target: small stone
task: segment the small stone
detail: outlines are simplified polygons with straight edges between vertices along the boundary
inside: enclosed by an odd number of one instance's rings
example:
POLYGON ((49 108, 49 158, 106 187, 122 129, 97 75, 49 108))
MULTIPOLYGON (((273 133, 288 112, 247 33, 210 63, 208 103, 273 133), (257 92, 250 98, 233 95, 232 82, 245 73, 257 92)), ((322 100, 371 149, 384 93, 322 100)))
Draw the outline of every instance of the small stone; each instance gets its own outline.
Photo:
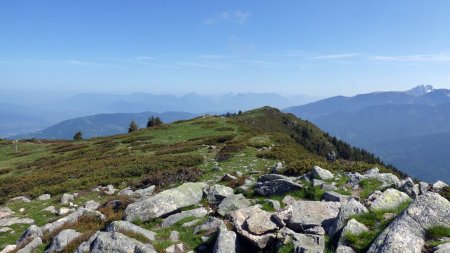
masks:
POLYGON ((229 174, 225 174, 222 178, 221 181, 228 181, 237 180, 237 177, 234 176, 229 174))
POLYGON ((14 202, 25 202, 27 203, 32 201, 28 198, 24 196, 19 196, 14 198, 13 198, 9 201, 14 202))
POLYGON ((85 205, 84 203, 84 208, 90 210, 94 211, 95 210, 99 208, 100 206, 101 205, 97 202, 93 200, 88 200, 90 201, 86 201, 85 205))
POLYGON ((323 169, 322 168, 318 166, 314 166, 312 170, 312 174, 314 178, 322 180, 326 180, 334 178, 334 175, 329 170, 323 169))
POLYGON ((183 253, 184 251, 184 247, 183 243, 178 243, 180 244, 175 244, 165 249, 167 253, 183 253))
POLYGON ((73 195, 68 193, 64 193, 62 197, 61 196, 61 200, 60 202, 62 205, 66 205, 70 203, 72 201, 74 201, 74 197, 73 195))
POLYGON ((289 195, 287 195, 283 198, 282 202, 283 204, 288 205, 292 204, 295 200, 296 202, 296 199, 289 195))
POLYGON ((42 194, 44 195, 41 195, 36 199, 40 200, 44 201, 42 200, 48 200, 52 197, 51 196, 50 194, 42 194))
POLYGON ((23 213, 25 210, 25 208, 20 208, 19 211, 21 213, 23 213))
POLYGON ((169 239, 173 242, 178 242, 179 240, 179 232, 177 231, 172 231, 171 230, 169 239))
POLYGON ((58 214, 58 215, 62 216, 74 211, 76 211, 72 208, 69 208, 63 207, 59 209, 58 214))

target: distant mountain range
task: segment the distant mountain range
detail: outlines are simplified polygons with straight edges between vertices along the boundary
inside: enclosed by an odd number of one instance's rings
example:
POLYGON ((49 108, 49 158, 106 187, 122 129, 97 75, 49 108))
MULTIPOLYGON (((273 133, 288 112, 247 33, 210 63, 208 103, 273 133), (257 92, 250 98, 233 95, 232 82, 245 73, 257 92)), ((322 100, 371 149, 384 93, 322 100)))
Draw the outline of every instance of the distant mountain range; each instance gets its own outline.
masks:
POLYGON ((322 129, 354 145, 359 146, 377 154, 385 161, 394 165, 413 176, 424 180, 433 181, 439 178, 450 182, 450 90, 444 89, 436 89, 428 85, 421 85, 410 90, 401 92, 377 92, 349 97, 338 96, 322 100, 305 105, 287 108, 283 111, 292 113, 301 118, 309 120, 317 125, 322 129))
POLYGON ((72 139, 74 135, 77 131, 81 131, 84 139, 85 138, 104 136, 127 133, 130 122, 134 120, 141 129, 145 127, 150 116, 159 117, 165 123, 170 123, 179 120, 184 120, 193 118, 197 116, 196 114, 181 112, 166 112, 162 113, 146 112, 142 113, 123 113, 103 114, 81 117, 63 121, 50 127, 46 128, 41 131, 9 137, 12 139, 28 139, 32 138, 45 139, 72 139))
POLYGON ((158 95, 142 93, 134 93, 130 95, 95 94, 82 94, 58 99, 54 97, 46 102, 41 92, 37 98, 33 98, 33 95, 15 94, 10 95, 0 94, 0 101, 6 101, 0 107, 0 138, 9 137, 39 131, 65 120, 91 115, 109 113, 138 113, 150 111, 160 113, 168 111, 185 112, 196 114, 203 113, 223 113, 229 111, 247 110, 268 105, 275 107, 283 108, 294 105, 302 104, 313 101, 313 98, 305 96, 284 96, 273 93, 246 93, 215 95, 200 95, 193 93, 182 96, 166 95, 158 95), (33 104, 32 99, 37 99, 33 104))

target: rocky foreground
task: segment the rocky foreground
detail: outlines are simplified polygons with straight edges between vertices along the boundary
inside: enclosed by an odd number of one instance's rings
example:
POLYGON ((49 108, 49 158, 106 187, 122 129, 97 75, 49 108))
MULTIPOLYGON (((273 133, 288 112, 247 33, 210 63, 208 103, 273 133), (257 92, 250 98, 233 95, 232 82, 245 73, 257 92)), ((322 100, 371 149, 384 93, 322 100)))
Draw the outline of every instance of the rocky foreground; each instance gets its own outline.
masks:
MULTIPOLYGON (((270 252, 416 252, 450 252, 450 239, 446 237, 430 239, 430 231, 450 228, 450 202, 438 193, 446 185, 440 181, 432 185, 422 182, 416 183, 409 178, 401 180, 391 173, 380 173, 376 167, 363 174, 338 172, 334 173, 316 166, 308 173, 300 177, 289 177, 276 173, 282 166, 280 162, 273 169, 272 174, 260 173, 257 179, 252 173, 244 174, 239 172, 206 182, 185 183, 176 187, 156 193, 155 186, 135 190, 126 188, 119 191, 112 186, 98 187, 92 190, 104 202, 100 203, 95 198, 87 201, 81 207, 73 203, 80 195, 76 193, 62 195, 59 208, 47 206, 45 211, 58 217, 51 222, 38 227, 33 219, 18 216, 8 207, 0 207, 0 233, 8 233, 15 224, 31 224, 14 245, 8 245, 1 252, 112 252, 211 252, 222 253, 263 251, 270 252), (194 236, 200 237, 201 241, 194 249, 191 245, 194 236)), ((22 196, 14 198, 10 202, 27 203, 31 199, 22 196)), ((48 194, 39 197, 37 201, 46 201, 52 197, 48 194)))

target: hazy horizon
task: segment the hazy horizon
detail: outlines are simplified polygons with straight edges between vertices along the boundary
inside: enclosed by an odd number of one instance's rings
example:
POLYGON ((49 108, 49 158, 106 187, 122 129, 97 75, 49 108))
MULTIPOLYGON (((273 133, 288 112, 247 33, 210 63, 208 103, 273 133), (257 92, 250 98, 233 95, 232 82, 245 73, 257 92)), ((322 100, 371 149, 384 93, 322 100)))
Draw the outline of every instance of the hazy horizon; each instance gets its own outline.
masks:
POLYGON ((365 2, 291 1, 261 4, 256 1, 202 1, 193 9, 190 2, 138 1, 129 2, 91 1, 64 2, 44 1, 5 1, 0 3, 0 29, 4 43, 0 45, 0 86, 3 92, 10 90, 35 92, 44 96, 89 93, 130 94, 134 92, 181 95, 194 92, 199 94, 248 93, 275 93, 283 95, 299 94, 322 98, 338 95, 352 96, 356 94, 389 90, 406 90, 420 84, 428 84, 442 88, 450 88, 450 35, 445 32, 450 22, 450 3, 446 1, 387 1, 365 2))

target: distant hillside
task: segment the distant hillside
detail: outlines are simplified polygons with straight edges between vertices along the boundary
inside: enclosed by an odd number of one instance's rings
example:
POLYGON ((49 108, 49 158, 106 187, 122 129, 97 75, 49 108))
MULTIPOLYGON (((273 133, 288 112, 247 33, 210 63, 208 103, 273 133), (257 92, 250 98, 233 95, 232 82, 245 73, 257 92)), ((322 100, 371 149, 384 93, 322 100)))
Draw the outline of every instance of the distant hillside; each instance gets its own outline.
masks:
POLYGON ((399 139, 376 143, 371 150, 379 155, 385 162, 394 164, 399 168, 404 168, 411 176, 423 179, 429 182, 435 182, 439 178, 444 181, 449 182, 450 180, 450 161, 449 157, 450 143, 450 133, 441 133, 437 134, 431 134, 399 139))
POLYGON ((166 112, 162 113, 146 112, 141 113, 123 113, 101 114, 76 118, 64 121, 38 132, 10 137, 12 139, 28 139, 32 138, 45 139, 72 139, 75 132, 80 131, 82 132, 84 138, 88 138, 127 133, 130 122, 133 120, 142 128, 146 127, 148 119, 152 116, 161 118, 163 122, 168 123, 178 120, 184 120, 193 118, 197 116, 197 114, 182 112, 166 112))
POLYGON ((435 89, 430 86, 419 86, 408 91, 402 92, 378 92, 358 95, 353 97, 337 97, 326 99, 302 106, 288 108, 284 111, 293 113, 297 116, 311 121, 327 132, 352 144, 366 149, 377 154, 385 161, 393 164, 397 167, 416 177, 433 181, 439 179, 450 182, 450 173, 442 173, 442 171, 450 171, 450 156, 441 156, 436 160, 434 156, 439 153, 444 144, 437 136, 450 134, 450 90, 442 89, 435 89), (413 159, 411 154, 416 154, 413 159))
POLYGON ((223 168, 222 174, 229 169, 235 169, 262 171, 280 161, 284 164, 283 173, 289 175, 301 175, 309 171, 315 165, 323 166, 331 170, 364 171, 375 166, 379 166, 382 171, 399 172, 384 166, 382 162, 371 154, 359 149, 354 148, 326 134, 312 124, 301 120, 290 114, 285 114, 274 108, 266 107, 229 117, 213 116, 199 117, 192 120, 177 122, 159 127, 147 128, 132 133, 79 141, 47 141, 37 140, 19 143, 18 152, 14 152, 10 141, 0 141, 0 203, 10 197, 22 194, 36 196, 43 193, 57 194, 76 189, 81 190, 101 184, 115 184, 140 185, 154 182, 161 186, 170 185, 184 180, 189 181, 211 178, 218 173, 217 166, 223 168), (335 154, 333 159, 328 159, 331 153, 335 154))
POLYGON ((160 95, 141 93, 135 93, 127 95, 101 94, 80 94, 69 97, 61 95, 48 100, 42 99, 47 96, 43 93, 36 97, 25 92, 25 94, 0 94, 0 101, 8 101, 0 105, 0 138, 23 134, 31 132, 39 131, 65 120, 97 114, 112 113, 137 113, 149 111, 160 113, 168 111, 182 111, 196 114, 213 113, 222 113, 230 111, 248 110, 268 105, 279 108, 311 102, 313 98, 301 95, 285 96, 273 93, 232 93, 217 95, 201 95, 193 93, 181 96, 169 95, 160 95))

